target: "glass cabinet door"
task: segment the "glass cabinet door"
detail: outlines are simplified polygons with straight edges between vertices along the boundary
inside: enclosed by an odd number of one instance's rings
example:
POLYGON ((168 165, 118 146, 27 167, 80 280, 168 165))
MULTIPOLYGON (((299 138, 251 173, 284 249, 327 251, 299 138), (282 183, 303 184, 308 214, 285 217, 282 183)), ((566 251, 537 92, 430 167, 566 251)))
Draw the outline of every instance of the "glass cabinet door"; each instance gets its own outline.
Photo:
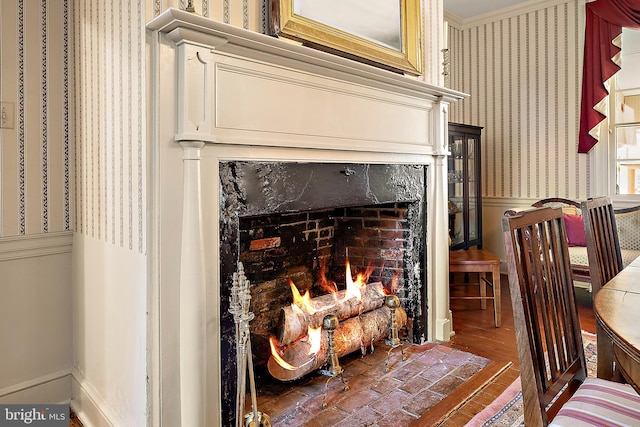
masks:
POLYGON ((466 145, 467 151, 467 176, 466 180, 468 187, 468 239, 471 241, 478 239, 478 223, 479 217, 478 213, 479 209, 478 202, 478 184, 479 176, 477 176, 476 163, 476 156, 478 141, 477 137, 468 136, 466 145))
POLYGON ((449 150, 451 154, 449 158, 448 165, 449 225, 449 232, 451 239, 451 245, 457 245, 464 242, 465 238, 464 203, 464 155, 465 150, 464 139, 462 135, 450 135, 449 150))
POLYGON ((481 186, 480 177, 480 159, 481 127, 449 123, 449 137, 448 146, 450 154, 448 161, 448 203, 450 248, 455 249, 469 248, 475 246, 481 248, 482 244, 481 186))

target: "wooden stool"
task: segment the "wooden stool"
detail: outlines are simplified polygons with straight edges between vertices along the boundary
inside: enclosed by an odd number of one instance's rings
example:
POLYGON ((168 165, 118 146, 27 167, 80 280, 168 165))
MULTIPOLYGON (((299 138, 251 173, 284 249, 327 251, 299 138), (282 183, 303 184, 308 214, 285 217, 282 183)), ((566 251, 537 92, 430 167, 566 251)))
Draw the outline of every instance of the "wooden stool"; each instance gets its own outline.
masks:
POLYGON ((460 272, 469 273, 479 273, 479 278, 480 296, 471 296, 451 297, 451 299, 480 299, 481 303, 481 309, 486 310, 486 299, 493 299, 494 303, 494 311, 495 327, 501 327, 500 282, 500 259, 490 252, 486 250, 478 249, 467 249, 461 250, 450 251, 449 269, 450 273, 460 272), (486 287, 487 284, 493 288, 493 296, 487 296, 486 287), (491 273, 491 280, 487 279, 486 273, 491 273))

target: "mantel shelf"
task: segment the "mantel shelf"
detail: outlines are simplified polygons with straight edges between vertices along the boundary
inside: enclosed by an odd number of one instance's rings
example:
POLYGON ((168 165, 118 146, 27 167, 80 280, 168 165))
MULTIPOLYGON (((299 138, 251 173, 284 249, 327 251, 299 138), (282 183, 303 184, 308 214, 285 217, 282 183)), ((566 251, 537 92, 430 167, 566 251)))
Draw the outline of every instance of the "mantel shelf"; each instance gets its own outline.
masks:
POLYGON ((311 68, 315 74, 321 69, 327 76, 396 92, 409 93, 420 98, 432 100, 441 99, 447 102, 452 102, 469 97, 465 93, 425 83, 413 77, 403 75, 328 53, 220 22, 179 9, 169 8, 146 25, 149 30, 168 34, 178 29, 181 40, 173 40, 178 44, 182 41, 212 46, 221 52, 236 53, 245 57, 264 59, 264 54, 268 55, 270 60, 277 58, 288 66, 292 66, 292 60, 298 64, 295 68, 302 70, 311 68), (227 42, 221 43, 221 39, 227 42))

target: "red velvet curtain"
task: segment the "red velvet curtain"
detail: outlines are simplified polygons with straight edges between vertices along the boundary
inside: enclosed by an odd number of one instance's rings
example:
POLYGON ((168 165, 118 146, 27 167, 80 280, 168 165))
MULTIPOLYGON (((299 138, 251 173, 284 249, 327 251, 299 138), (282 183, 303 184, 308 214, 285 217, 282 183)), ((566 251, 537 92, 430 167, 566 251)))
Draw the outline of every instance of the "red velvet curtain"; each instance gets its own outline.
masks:
POLYGON ((604 83, 621 68, 611 60, 621 50, 611 42, 622 33, 622 27, 640 29, 640 0, 598 0, 586 4, 586 21, 581 111, 578 153, 587 153, 599 141, 588 133, 606 118, 605 116, 593 107, 608 95, 604 83))

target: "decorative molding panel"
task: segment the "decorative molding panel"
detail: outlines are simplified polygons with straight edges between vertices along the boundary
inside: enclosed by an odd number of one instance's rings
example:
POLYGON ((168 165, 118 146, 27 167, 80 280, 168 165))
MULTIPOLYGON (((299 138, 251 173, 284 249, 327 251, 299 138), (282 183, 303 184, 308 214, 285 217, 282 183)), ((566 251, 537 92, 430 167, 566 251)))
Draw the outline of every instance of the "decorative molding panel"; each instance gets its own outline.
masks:
POLYGON ((53 403, 65 403, 69 401, 71 397, 71 386, 70 382, 71 374, 71 368, 69 368, 7 387, 0 389, 0 403, 5 404, 32 402, 45 403, 45 401, 53 403))
POLYGON ((0 238, 0 262, 4 261, 50 255, 54 254, 71 253, 73 232, 52 232, 41 234, 0 238))
POLYGON ((176 44, 178 56, 178 124, 176 139, 222 143, 376 151, 389 151, 389 144, 395 144, 397 151, 417 154, 434 153, 430 112, 434 101, 452 102, 463 98, 465 94, 426 84, 420 81, 333 55, 213 21, 172 8, 149 24, 149 28, 163 32, 176 44), (311 115, 307 105, 317 106, 311 115))
POLYGON ((505 211, 508 209, 516 207, 529 207, 540 199, 534 198, 520 198, 498 197, 483 197, 482 202, 483 206, 498 207, 505 207, 505 211))

